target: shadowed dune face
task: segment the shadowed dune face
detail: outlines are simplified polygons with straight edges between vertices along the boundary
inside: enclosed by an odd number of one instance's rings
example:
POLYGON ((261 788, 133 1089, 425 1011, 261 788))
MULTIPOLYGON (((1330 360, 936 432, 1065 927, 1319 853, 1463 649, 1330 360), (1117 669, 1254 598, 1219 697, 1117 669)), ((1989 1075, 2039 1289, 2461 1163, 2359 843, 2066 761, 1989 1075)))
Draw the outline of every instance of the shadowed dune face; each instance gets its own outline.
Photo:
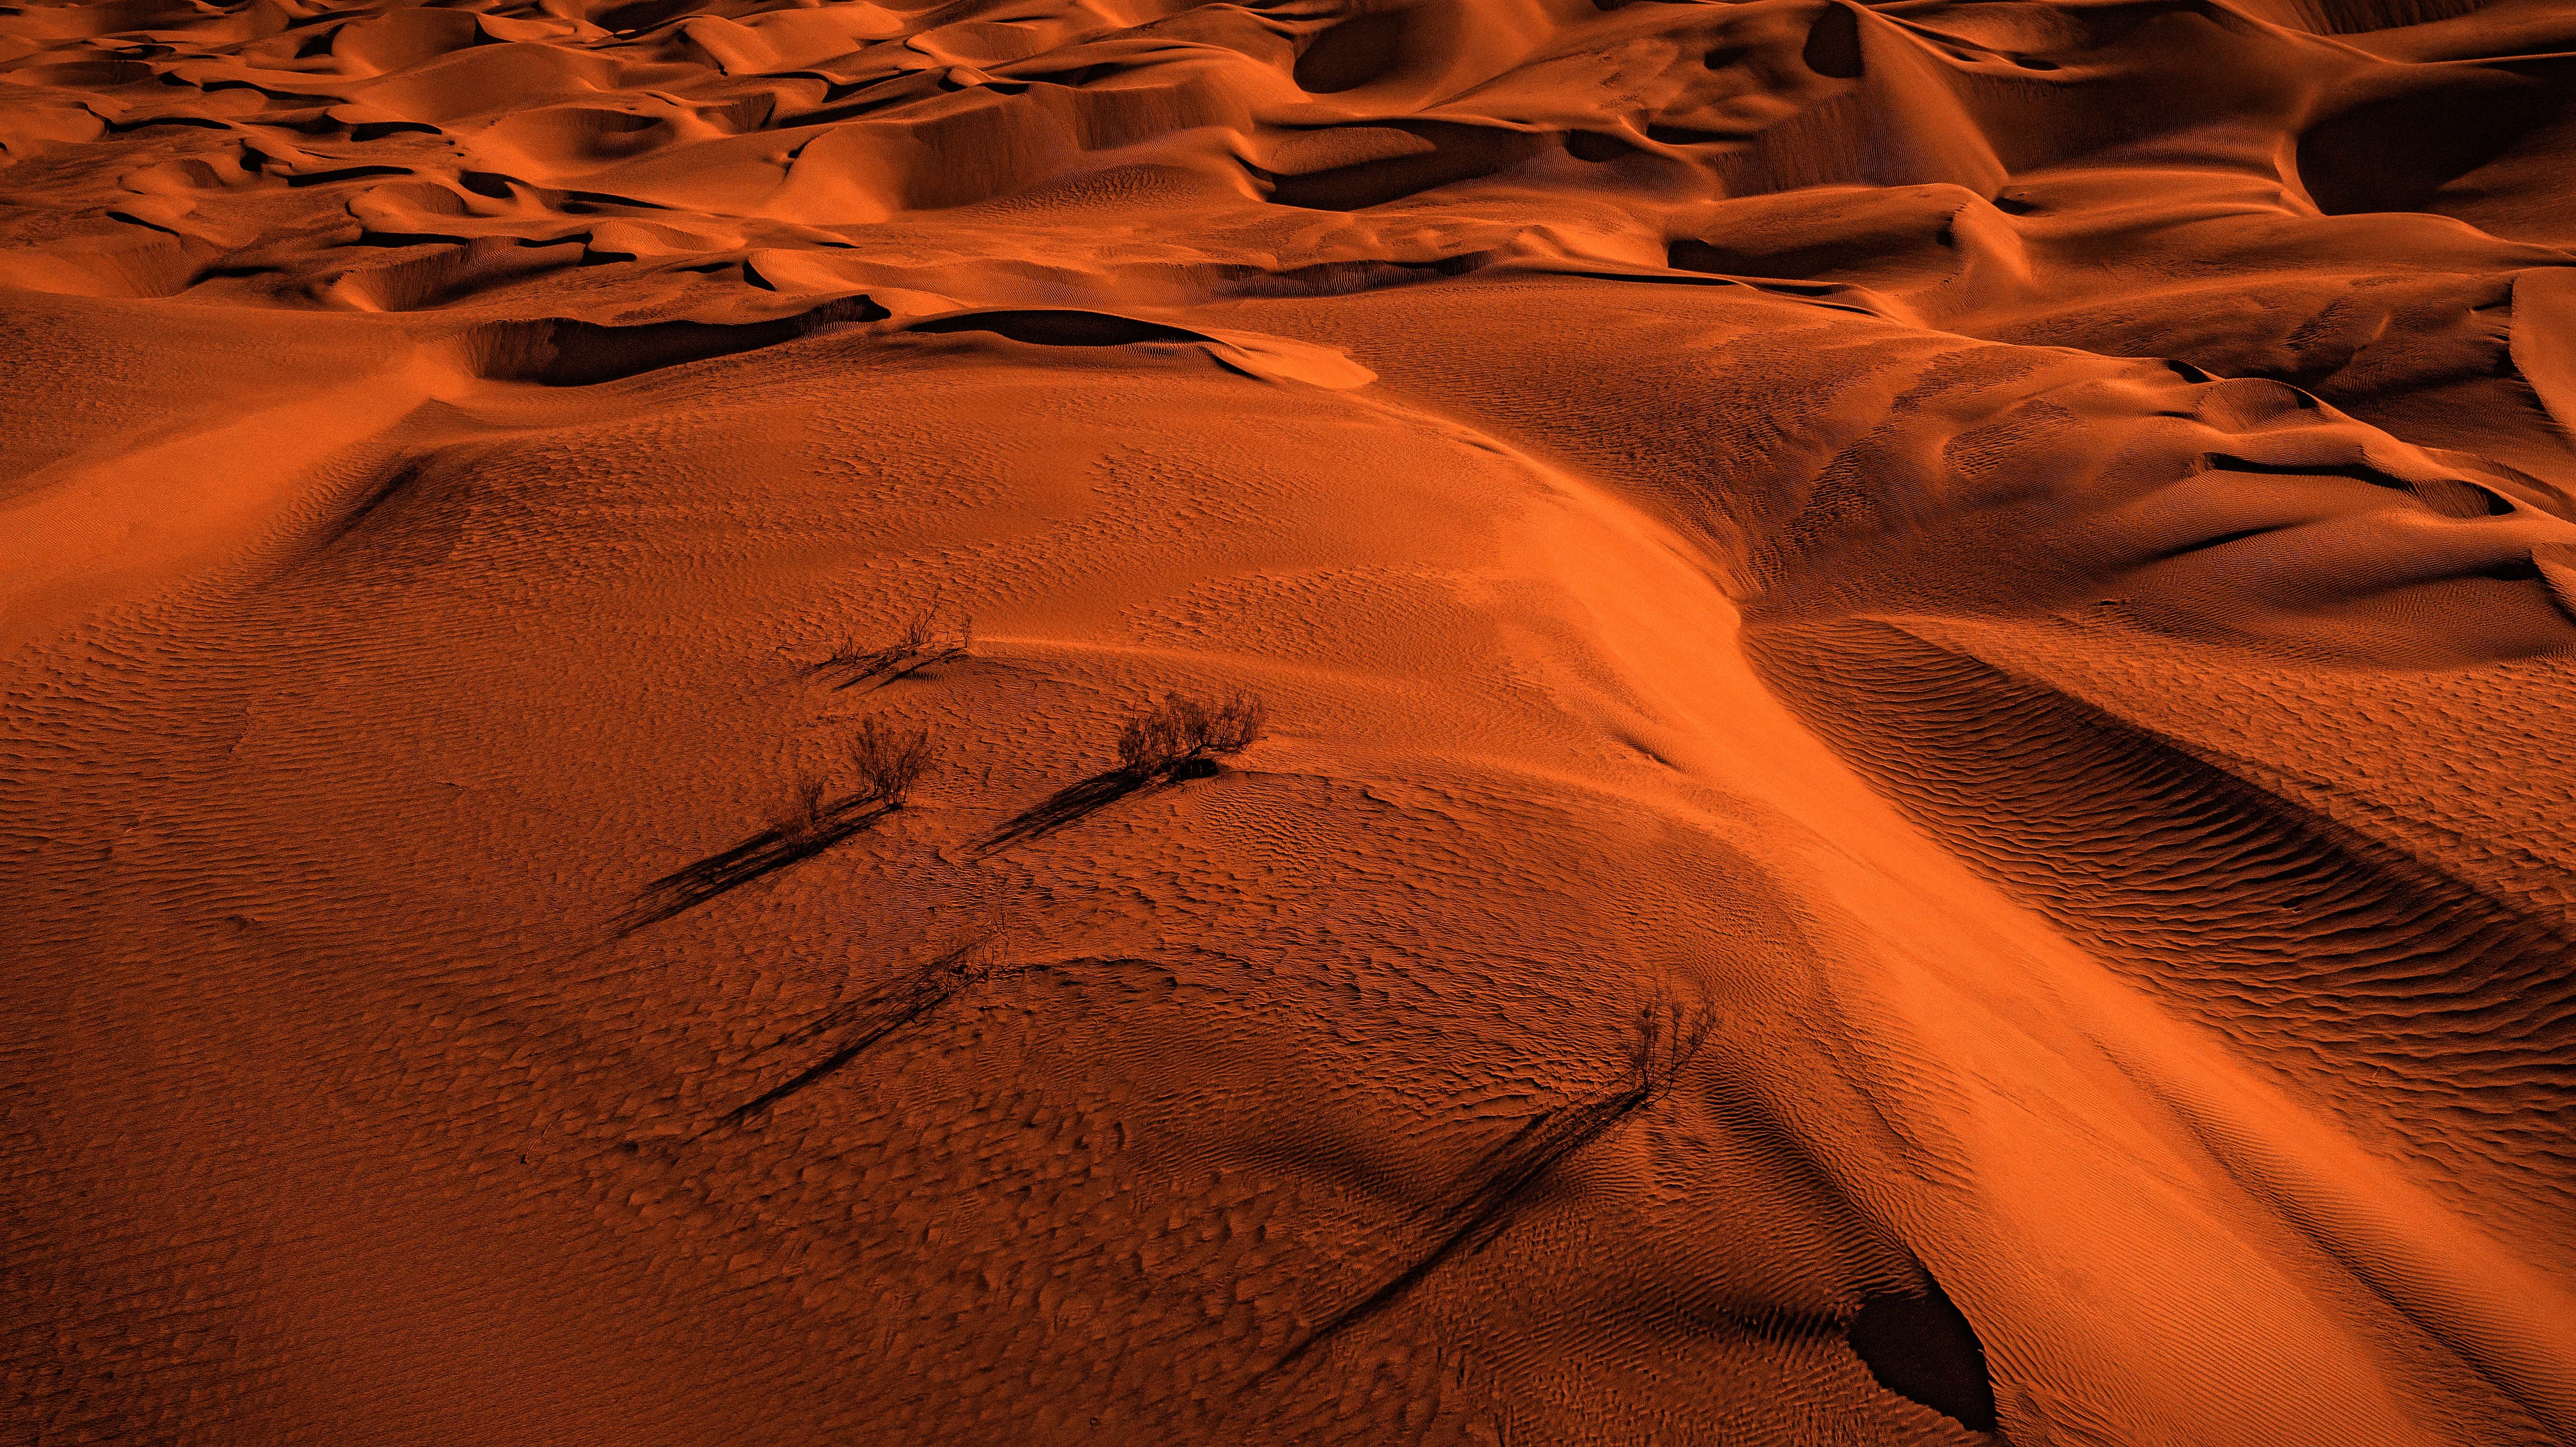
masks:
MULTIPOLYGON (((2151 627, 2202 637, 2258 641, 2320 658, 2422 665, 2556 655, 2576 645, 2576 589, 2563 561, 2576 557, 2576 526, 2492 471, 2429 455, 2277 381, 2213 378, 2189 365, 2125 364, 2085 354, 2000 347, 1936 350, 1902 342, 1870 357, 1838 353, 1817 369, 1817 396, 1832 382, 1845 389, 1801 423, 1777 423, 1827 460, 1788 477, 1745 564, 1766 613, 1885 610, 2053 613, 2107 606, 2151 627), (1855 393, 1892 393, 1881 412, 1854 407, 1855 393)), ((1712 385, 1727 386, 1724 347, 1718 349, 1712 385)))
POLYGON ((459 0, 96 0, 0 9, 0 961, 6 1439, 186 1443, 1756 1443, 1792 1447, 2490 1447, 2576 1441, 2576 447, 2576 10, 2552 0, 1276 0, 459 0))

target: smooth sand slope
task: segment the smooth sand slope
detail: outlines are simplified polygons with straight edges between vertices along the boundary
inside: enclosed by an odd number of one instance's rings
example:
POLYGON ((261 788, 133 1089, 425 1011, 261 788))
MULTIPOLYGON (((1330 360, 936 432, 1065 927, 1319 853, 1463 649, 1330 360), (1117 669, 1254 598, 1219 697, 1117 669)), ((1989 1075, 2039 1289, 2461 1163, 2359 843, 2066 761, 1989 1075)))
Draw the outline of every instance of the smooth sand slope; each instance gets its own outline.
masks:
POLYGON ((0 1210, 0 1440, 124 1444, 2056 1444, 2061 1447, 2495 1447, 2576 1440, 2576 9, 2546 0, 1819 0, 1173 4, 1040 0, 364 5, 107 0, 0 10, 0 1210), (1123 767, 1121 730, 1169 694, 1267 711, 1249 748, 1123 767), (906 793, 882 787, 917 733, 928 767, 906 793))

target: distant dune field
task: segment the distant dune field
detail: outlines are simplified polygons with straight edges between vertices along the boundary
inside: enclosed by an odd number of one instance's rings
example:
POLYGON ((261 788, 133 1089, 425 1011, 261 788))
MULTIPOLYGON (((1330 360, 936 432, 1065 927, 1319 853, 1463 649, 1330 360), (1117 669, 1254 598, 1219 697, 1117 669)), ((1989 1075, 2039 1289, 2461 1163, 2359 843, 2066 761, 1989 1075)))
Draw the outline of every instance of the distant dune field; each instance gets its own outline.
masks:
POLYGON ((352 1447, 987 1447, 1421 1443, 1492 1447, 2533 1447, 2576 1442, 2576 15, 2562 0, 963 0, 921 9, 851 0, 92 0, 0 14, 0 1443, 352 1447))

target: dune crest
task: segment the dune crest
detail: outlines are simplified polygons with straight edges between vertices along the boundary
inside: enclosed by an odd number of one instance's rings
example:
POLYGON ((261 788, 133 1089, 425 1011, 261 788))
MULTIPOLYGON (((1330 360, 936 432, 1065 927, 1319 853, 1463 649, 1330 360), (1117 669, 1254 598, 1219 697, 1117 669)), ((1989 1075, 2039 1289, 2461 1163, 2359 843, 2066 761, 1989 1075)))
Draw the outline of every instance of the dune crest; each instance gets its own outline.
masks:
POLYGON ((1670 1443, 2491 1447, 2576 1441, 2576 111, 2576 9, 2552 0, 948 0, 92 1, 0 7, 0 666, 10 1272, 0 1274, 9 1441, 228 1443, 1670 1443))

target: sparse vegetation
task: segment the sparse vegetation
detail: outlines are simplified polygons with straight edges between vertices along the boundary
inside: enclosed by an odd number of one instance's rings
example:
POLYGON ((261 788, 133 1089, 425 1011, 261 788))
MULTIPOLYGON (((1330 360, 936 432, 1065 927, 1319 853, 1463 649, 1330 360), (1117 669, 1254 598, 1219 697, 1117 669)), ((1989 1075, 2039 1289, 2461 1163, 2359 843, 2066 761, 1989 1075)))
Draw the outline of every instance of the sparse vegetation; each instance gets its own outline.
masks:
POLYGON ((830 798, 827 779, 812 775, 800 777, 780 809, 775 828, 782 841, 810 840, 826 835, 853 810, 902 808, 912 787, 929 768, 932 754, 928 730, 898 731, 870 718, 861 724, 851 744, 851 761, 858 785, 854 792, 835 800, 830 798))
POLYGON ((985 853, 1049 834, 1137 792, 1169 782, 1205 777, 1217 772, 1216 756, 1237 753, 1261 737, 1267 711, 1258 696, 1239 691, 1215 705, 1168 692, 1162 702, 1127 720, 1117 743, 1118 766, 1073 783, 1009 819, 982 842, 985 853))
POLYGON ((821 1018, 777 1041, 778 1045, 800 1045, 815 1036, 837 1031, 843 1035, 821 1059, 726 1114, 716 1128, 740 1127, 782 1101, 841 1070, 897 1030, 925 1016, 961 992, 987 981, 1002 965, 995 935, 973 936, 861 1001, 829 1009, 821 1018))
POLYGON ((820 834, 826 825, 828 812, 825 807, 826 781, 819 777, 807 776, 799 779, 781 811, 777 831, 782 838, 805 839, 820 834))
POLYGON ((768 827, 737 843, 651 882, 620 922, 622 934, 676 915, 738 887, 812 857, 873 827, 904 805, 912 787, 927 772, 933 757, 928 730, 897 731, 872 718, 861 724, 851 746, 851 762, 858 781, 855 791, 834 799, 823 777, 801 776, 768 827))
POLYGON ((873 719, 863 721, 851 745, 851 757, 860 781, 858 800, 893 808, 902 808, 912 787, 929 768, 932 755, 929 731, 898 732, 873 719))
POLYGON ((1479 1250, 1509 1225, 1517 1211, 1555 1168, 1637 1112, 1658 1103, 1715 1029, 1716 1009, 1703 1002, 1684 1007, 1668 989, 1657 988, 1640 1003, 1627 1047, 1630 1076, 1589 1098, 1570 1101, 1530 1117, 1480 1157, 1475 1168, 1438 1197, 1418 1234, 1432 1243, 1426 1252, 1314 1326, 1266 1370, 1273 1373, 1292 1365, 1321 1345, 1396 1302, 1450 1258, 1479 1250))
POLYGON ((1685 1008, 1666 990, 1658 989, 1647 997, 1638 1008, 1635 1032, 1628 1047, 1634 1077, 1634 1090, 1644 1104, 1660 1100, 1703 1046, 1718 1020, 1714 1006, 1703 1002, 1685 1008))
POLYGON ((865 683, 888 684, 927 667, 969 656, 975 643, 972 615, 941 600, 922 607, 907 618, 896 640, 871 650, 853 646, 841 649, 814 666, 814 671, 840 675, 835 687, 847 689, 865 683))
POLYGON ((1125 723, 1117 747, 1122 771, 1140 778, 1187 776, 1212 771, 1214 757, 1239 752, 1259 738, 1266 719, 1266 707, 1257 696, 1239 691, 1223 702, 1211 705, 1168 692, 1163 701, 1125 723))

